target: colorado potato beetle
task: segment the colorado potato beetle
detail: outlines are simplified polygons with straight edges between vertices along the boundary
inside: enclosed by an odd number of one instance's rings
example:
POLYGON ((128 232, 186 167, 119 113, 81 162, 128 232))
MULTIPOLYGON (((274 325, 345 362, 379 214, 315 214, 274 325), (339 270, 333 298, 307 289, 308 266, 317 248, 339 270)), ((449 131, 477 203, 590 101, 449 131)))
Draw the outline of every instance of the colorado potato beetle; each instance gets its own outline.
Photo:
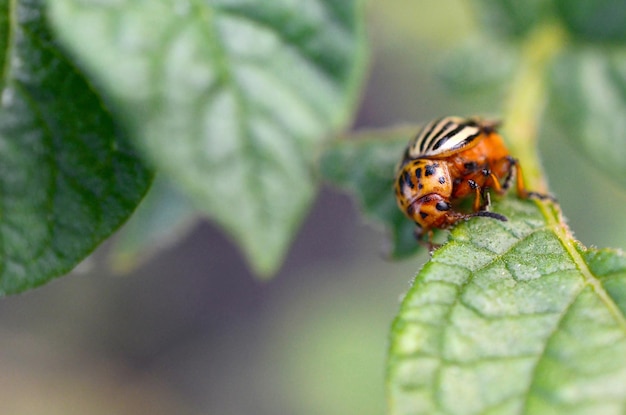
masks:
POLYGON ((428 245, 432 248, 433 228, 446 229, 463 220, 478 216, 487 217, 502 221, 508 220, 504 215, 488 211, 490 204, 489 188, 500 194, 505 194, 515 176, 518 197, 525 198, 531 196, 546 197, 537 193, 527 191, 524 184, 521 168, 518 161, 510 155, 501 137, 496 130, 499 123, 475 118, 445 117, 431 121, 425 125, 409 143, 397 170, 395 180, 395 194, 398 205, 405 215, 417 224, 416 237, 421 241, 426 234, 428 245), (465 213, 459 210, 458 202, 470 196, 474 196, 472 213, 465 213))

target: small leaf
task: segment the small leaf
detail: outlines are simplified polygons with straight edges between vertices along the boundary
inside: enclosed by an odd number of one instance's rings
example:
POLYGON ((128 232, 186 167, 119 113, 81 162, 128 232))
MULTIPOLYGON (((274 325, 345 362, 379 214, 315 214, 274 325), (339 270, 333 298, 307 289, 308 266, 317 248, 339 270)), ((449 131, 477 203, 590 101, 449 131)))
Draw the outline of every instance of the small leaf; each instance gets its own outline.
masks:
POLYGON ((601 50, 582 46, 576 47, 572 46, 558 57, 552 69, 550 79, 550 99, 549 112, 556 128, 580 150, 583 155, 589 158, 602 170, 623 185, 626 185, 626 119, 623 115, 626 111, 626 49, 601 50))
POLYGON ((393 131, 365 132, 349 139, 337 141, 327 148, 320 162, 321 175, 328 181, 352 192, 361 205, 365 215, 382 225, 391 233, 392 244, 390 256, 400 258, 414 254, 419 248, 414 236, 415 224, 405 217, 397 207, 393 190, 393 181, 396 167, 411 136, 418 132, 418 127, 407 127, 393 131))
POLYGON ((571 33, 582 40, 593 41, 605 41, 622 42, 626 41, 626 3, 622 0, 555 0, 556 8, 566 26, 571 33))
POLYGON ((178 193, 172 185, 161 178, 157 178, 148 193, 131 218, 120 231, 117 236, 110 255, 112 267, 115 271, 122 273, 129 272, 159 252, 179 241, 198 220, 197 212, 186 198, 178 193))
POLYGON ((43 0, 5 2, 0 21, 4 42, 2 50, 3 67, 0 120, 0 294, 16 293, 42 284, 69 271, 115 230, 132 212, 149 186, 151 177, 114 123, 102 101, 81 74, 64 55, 52 39, 43 14, 43 0))
POLYGON ((550 205, 508 198, 494 206, 494 210, 507 215, 509 222, 475 218, 454 228, 448 243, 438 250, 419 273, 403 302, 400 313, 393 325, 389 359, 388 386, 391 414, 599 414, 622 413, 626 400, 626 256, 616 251, 586 249, 579 245, 560 221, 559 212, 550 205))
POLYGON ((503 93, 510 83, 519 60, 515 49, 509 44, 500 42, 484 36, 476 36, 468 39, 448 53, 439 65, 439 75, 446 87, 454 93, 461 95, 470 95, 474 99, 483 97, 487 95, 491 97, 491 92, 503 93))
POLYGON ((525 36, 537 25, 550 16, 550 8, 552 0, 529 0, 522 2, 515 0, 474 0, 477 18, 481 20, 482 26, 486 31, 491 32, 499 36, 504 35, 511 38, 520 38, 525 36))
POLYGON ((314 0, 303 2, 244 0, 235 1, 127 0, 104 2, 97 0, 56 0, 50 3, 53 21, 60 36, 111 99, 119 116, 127 122, 139 147, 160 170, 174 181, 185 194, 226 229, 239 243, 257 272, 266 276, 277 269, 300 222, 309 207, 316 192, 311 166, 315 149, 326 138, 345 125, 353 111, 364 62, 364 39, 362 27, 362 6, 360 0, 314 0))

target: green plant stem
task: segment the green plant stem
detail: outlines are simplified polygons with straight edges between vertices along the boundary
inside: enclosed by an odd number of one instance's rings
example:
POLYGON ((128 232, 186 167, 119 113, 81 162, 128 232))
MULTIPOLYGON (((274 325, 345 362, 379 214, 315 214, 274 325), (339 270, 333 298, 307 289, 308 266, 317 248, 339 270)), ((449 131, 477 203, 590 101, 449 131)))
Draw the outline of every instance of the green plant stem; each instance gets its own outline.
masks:
POLYGON ((511 86, 504 112, 504 133, 508 140, 512 155, 520 159, 523 169, 525 182, 528 188, 532 190, 545 193, 548 189, 541 166, 537 148, 539 121, 543 112, 547 98, 546 87, 547 69, 553 57, 561 48, 565 40, 564 32, 557 24, 543 25, 531 34, 522 46, 522 58, 516 76, 511 86))

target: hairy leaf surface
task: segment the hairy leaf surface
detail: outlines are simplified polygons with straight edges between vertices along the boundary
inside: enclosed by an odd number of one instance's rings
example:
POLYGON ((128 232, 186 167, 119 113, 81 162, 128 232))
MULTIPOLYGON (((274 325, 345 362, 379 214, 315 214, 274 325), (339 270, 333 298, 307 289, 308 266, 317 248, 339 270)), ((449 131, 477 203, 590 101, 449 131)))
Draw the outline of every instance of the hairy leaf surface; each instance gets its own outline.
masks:
POLYGON ((388 386, 391 414, 621 414, 626 402, 626 256, 616 251, 587 249, 579 245, 563 226, 557 210, 551 205, 510 198, 496 205, 493 209, 508 216, 508 223, 478 217, 455 228, 448 243, 438 250, 419 273, 404 300, 399 314, 393 326, 389 359, 388 386))
POLYGON ((116 229, 131 214, 150 184, 151 176, 114 123, 106 107, 82 74, 63 53, 53 39, 44 19, 43 1, 2 1, 0 25, 3 35, 1 111, 0 116, 0 294, 15 293, 39 285, 70 270, 116 229))

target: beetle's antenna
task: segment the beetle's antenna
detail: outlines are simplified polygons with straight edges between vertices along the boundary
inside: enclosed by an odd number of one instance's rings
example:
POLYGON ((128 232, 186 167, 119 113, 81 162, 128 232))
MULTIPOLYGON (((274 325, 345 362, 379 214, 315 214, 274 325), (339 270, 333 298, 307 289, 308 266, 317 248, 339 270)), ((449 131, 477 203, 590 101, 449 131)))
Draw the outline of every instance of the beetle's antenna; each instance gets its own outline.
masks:
POLYGON ((470 215, 470 217, 478 216, 481 217, 487 217, 502 221, 504 222, 509 220, 505 217, 506 216, 494 212, 488 211, 479 211, 470 215))

